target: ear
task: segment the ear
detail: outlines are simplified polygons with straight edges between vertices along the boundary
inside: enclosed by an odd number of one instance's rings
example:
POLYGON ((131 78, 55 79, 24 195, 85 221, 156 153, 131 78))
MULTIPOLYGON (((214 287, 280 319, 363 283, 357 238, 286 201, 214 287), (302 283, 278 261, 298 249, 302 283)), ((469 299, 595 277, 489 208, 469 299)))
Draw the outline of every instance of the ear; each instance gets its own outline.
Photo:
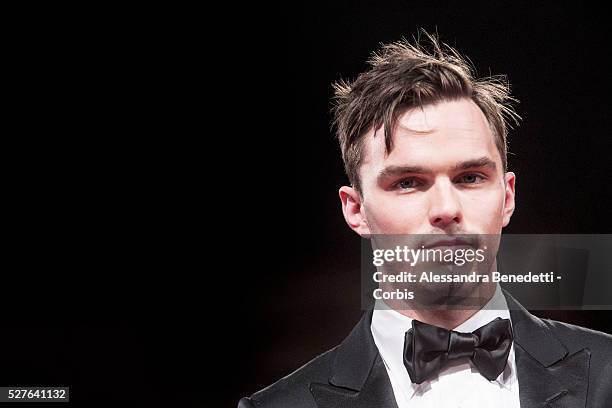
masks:
POLYGON ((507 172, 505 175, 505 193, 503 215, 503 227, 506 227, 509 223, 515 209, 515 189, 516 175, 512 172, 507 172))
POLYGON ((366 237, 370 235, 370 230, 363 212, 362 199, 360 195, 353 187, 344 186, 339 189, 339 196, 341 201, 342 209, 345 220, 351 229, 361 236, 366 237))

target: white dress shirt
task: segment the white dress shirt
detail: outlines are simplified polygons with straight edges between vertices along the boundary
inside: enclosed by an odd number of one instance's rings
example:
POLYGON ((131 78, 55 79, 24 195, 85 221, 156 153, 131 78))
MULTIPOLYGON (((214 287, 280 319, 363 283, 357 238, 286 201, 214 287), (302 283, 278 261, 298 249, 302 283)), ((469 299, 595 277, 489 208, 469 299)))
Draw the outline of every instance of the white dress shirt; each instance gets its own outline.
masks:
MULTIPOLYGON (((481 407, 520 408, 518 380, 514 355, 514 346, 512 345, 504 371, 493 382, 484 378, 466 357, 452 362, 440 371, 439 375, 419 384, 413 384, 403 363, 403 353, 405 333, 412 327, 412 319, 393 310, 380 308, 378 304, 373 313, 371 329, 375 343, 384 362, 395 396, 399 408, 428 408, 451 407, 464 408, 481 407)), ((511 319, 505 298, 498 283, 494 294, 485 307, 478 311, 466 321, 452 330, 460 332, 471 332, 497 318, 511 319)))

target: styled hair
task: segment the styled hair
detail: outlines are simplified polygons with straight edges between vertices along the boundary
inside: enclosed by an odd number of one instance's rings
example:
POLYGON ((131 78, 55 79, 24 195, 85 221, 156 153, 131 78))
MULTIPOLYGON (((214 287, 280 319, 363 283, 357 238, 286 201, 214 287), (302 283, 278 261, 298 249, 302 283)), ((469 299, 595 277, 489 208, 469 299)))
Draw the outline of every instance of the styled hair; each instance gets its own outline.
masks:
POLYGON ((510 87, 505 75, 476 78, 475 68, 453 48, 439 41, 438 37, 421 30, 425 34, 429 48, 420 43, 420 36, 413 45, 405 39, 388 44, 384 44, 379 52, 373 52, 368 61, 369 69, 361 74, 352 82, 341 80, 332 84, 335 94, 332 101, 333 126, 340 145, 346 173, 352 186, 361 194, 361 187, 358 172, 364 156, 364 136, 371 129, 377 130, 384 125, 386 155, 393 150, 392 132, 395 128, 398 116, 406 110, 448 100, 468 98, 475 102, 485 115, 494 137, 496 146, 500 154, 504 171, 507 171, 507 134, 511 119, 518 125, 520 117, 514 110, 511 104, 519 101, 510 96, 510 87))

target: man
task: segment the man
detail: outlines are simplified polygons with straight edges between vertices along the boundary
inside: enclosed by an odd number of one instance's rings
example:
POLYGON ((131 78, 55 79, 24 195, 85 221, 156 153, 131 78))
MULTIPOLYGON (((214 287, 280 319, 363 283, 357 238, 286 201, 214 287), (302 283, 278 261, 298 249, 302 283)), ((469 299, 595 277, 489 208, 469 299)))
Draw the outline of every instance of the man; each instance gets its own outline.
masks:
MULTIPOLYGON (((434 36, 427 35, 433 51, 403 41, 384 46, 370 61, 371 68, 352 83, 341 82, 335 85, 335 124, 350 185, 338 190, 347 225, 362 237, 384 234, 456 235, 460 234, 499 235, 514 213, 516 175, 507 171, 507 120, 519 118, 511 107, 508 85, 499 78, 475 79, 466 61, 450 47, 443 48, 434 36)), ((612 336, 568 324, 534 317, 496 284, 477 285, 484 302, 475 308, 403 308, 389 301, 390 311, 376 307, 366 313, 342 344, 321 355, 293 373, 239 403, 239 407, 462 407, 485 406, 524 407, 605 407, 612 403, 612 336), (442 343, 442 350, 426 348, 434 342, 442 343)))

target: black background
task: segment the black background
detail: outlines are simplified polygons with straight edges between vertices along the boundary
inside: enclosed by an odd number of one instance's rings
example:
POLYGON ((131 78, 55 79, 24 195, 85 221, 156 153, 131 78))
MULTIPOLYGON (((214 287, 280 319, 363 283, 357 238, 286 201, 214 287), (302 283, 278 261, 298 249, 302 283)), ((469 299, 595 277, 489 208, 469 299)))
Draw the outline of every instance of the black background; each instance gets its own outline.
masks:
MULTIPOLYGON (((507 74, 523 124, 510 133, 509 168, 517 174, 517 208, 507 233, 609 233, 610 130, 609 33, 605 12, 578 4, 513 2, 427 3, 372 1, 265 5, 226 4, 224 9, 102 8, 29 9, 15 14, 16 26, 9 40, 10 96, 6 189, 8 234, 2 303, 6 318, 2 337, 2 385, 69 385, 74 402, 180 403, 184 406, 229 406, 296 369, 316 355, 338 344, 359 318, 358 263, 359 239, 344 223, 336 190, 346 183, 339 150, 329 128, 331 83, 341 78, 354 79, 378 44, 415 36, 421 26, 469 57, 480 75, 507 74)), ((608 311, 537 313, 611 333, 612 314, 608 311)))

